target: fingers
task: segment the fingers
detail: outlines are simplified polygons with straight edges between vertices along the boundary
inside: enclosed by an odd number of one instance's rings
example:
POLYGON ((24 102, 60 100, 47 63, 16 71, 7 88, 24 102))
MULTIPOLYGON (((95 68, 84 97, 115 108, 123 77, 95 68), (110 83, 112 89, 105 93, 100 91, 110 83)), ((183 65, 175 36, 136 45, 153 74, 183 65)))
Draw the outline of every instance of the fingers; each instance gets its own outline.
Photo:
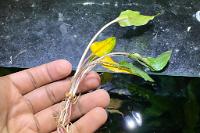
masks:
POLYGON ((79 90, 77 91, 82 90, 82 92, 88 91, 88 88, 97 88, 100 84, 101 80, 100 77, 96 72, 92 71, 88 73, 86 77, 87 78, 84 78, 81 82, 79 86, 79 90))
POLYGON ((92 109, 96 107, 102 107, 104 108, 108 106, 110 102, 110 97, 108 93, 104 90, 103 89, 99 89, 92 93, 89 93, 81 97, 77 103, 77 104, 74 105, 72 109, 73 115, 72 113, 71 119, 74 120, 80 117, 85 114, 92 109))
POLYGON ((72 131, 74 133, 93 133, 105 123, 107 119, 107 115, 106 111, 103 108, 97 107, 95 108, 82 117, 76 122, 70 126, 70 131, 72 131))
MULTIPOLYGON (((96 90, 96 91, 86 94, 80 97, 77 104, 74 105, 72 109, 72 119, 75 119, 85 114, 94 108, 99 107, 104 107, 108 106, 110 98, 109 97, 108 93, 104 90, 96 90)), ((40 112, 35 115, 37 119, 40 126, 39 127, 41 128, 41 132, 48 132, 52 131, 56 129, 56 125, 55 114, 57 114, 60 110, 61 104, 57 104, 44 110, 40 112)))
MULTIPOLYGON (((103 108, 97 107, 95 108, 89 112, 84 116, 78 120, 78 121, 71 125, 70 130, 71 132, 76 133, 93 133, 105 123, 107 119, 107 115, 106 111, 103 108)), ((54 132, 50 132, 53 133, 59 133, 56 131, 52 131, 54 132)))
MULTIPOLYGON (((59 102, 64 99, 65 95, 66 92, 69 91, 71 83, 70 78, 68 78, 68 79, 60 81, 55 82, 41 87, 23 96, 29 101, 29 102, 32 106, 33 110, 33 114, 34 113, 38 112, 54 104, 59 102)), ((79 88, 79 92, 83 92, 88 91, 97 87, 100 85, 100 79, 99 75, 95 72, 90 72, 86 77, 81 83, 79 88)))
POLYGON ((25 94, 41 86, 49 83, 54 81, 62 79, 68 76, 71 72, 72 67, 70 63, 68 61, 64 60, 59 60, 49 63, 45 64, 37 67, 25 70, 24 71, 13 74, 12 74, 8 76, 16 87, 22 93, 20 94, 25 94))

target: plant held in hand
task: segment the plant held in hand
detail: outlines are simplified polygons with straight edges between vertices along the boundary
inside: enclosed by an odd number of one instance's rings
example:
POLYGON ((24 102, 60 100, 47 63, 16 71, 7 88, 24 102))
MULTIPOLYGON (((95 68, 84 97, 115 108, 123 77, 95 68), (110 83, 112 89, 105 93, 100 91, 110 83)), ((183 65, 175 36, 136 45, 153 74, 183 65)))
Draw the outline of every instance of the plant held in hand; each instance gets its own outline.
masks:
POLYGON ((109 70, 115 72, 120 73, 124 73, 136 75, 142 78, 147 81, 153 82, 154 80, 145 72, 131 63, 123 60, 118 63, 114 61, 111 57, 116 56, 123 56, 138 62, 142 65, 148 68, 152 71, 159 71, 163 69, 167 64, 170 58, 172 51, 167 51, 155 58, 151 57, 143 57, 137 53, 117 52, 112 52, 116 44, 116 37, 111 37, 106 39, 102 41, 95 42, 95 41, 99 34, 112 24, 117 23, 122 27, 133 26, 139 26, 147 24, 151 20, 153 20, 155 16, 145 16, 140 14, 140 12, 130 10, 122 11, 118 17, 101 28, 94 36, 89 43, 82 56, 79 63, 76 71, 72 79, 71 87, 69 93, 66 94, 66 98, 64 104, 60 113, 58 117, 58 124, 57 129, 58 133, 70 132, 69 126, 71 125, 70 121, 72 105, 76 103, 77 99, 76 93, 81 80, 81 79, 97 65, 100 65, 109 70), (89 50, 92 52, 89 54, 89 50))

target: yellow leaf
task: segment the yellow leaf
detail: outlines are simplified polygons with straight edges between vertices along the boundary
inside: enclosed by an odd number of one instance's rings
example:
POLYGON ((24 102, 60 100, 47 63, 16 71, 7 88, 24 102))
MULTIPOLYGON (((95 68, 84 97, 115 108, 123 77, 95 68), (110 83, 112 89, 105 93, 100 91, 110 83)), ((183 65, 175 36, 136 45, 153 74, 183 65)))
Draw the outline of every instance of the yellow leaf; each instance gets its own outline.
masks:
POLYGON ((130 71, 126 69, 121 68, 119 64, 117 62, 113 61, 111 57, 107 56, 105 56, 101 61, 102 66, 105 68, 106 68, 111 71, 118 73, 129 73, 130 75, 130 71))
POLYGON ((93 43, 90 48, 93 54, 99 57, 100 57, 109 53, 114 49, 116 43, 116 39, 115 37, 112 37, 108 38, 102 41, 96 42, 93 43))

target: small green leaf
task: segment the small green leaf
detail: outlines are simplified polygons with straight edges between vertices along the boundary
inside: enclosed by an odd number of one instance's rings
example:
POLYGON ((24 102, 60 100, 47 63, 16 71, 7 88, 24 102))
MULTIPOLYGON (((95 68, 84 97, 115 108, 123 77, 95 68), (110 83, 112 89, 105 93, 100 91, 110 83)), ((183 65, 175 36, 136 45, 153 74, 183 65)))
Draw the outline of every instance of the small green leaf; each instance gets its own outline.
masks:
POLYGON ((146 58, 147 65, 148 65, 154 69, 152 70, 158 71, 162 70, 167 64, 171 56, 172 51, 169 51, 165 52, 159 55, 158 57, 154 58, 150 57, 146 58))
POLYGON ((106 39, 101 41, 95 42, 92 44, 90 48, 93 54, 99 57, 100 57, 109 53, 113 50, 116 44, 116 38, 114 37, 110 37, 106 39))
POLYGON ((147 81, 154 82, 154 81, 147 73, 135 66, 131 63, 129 63, 126 61, 122 61, 118 64, 122 67, 124 67, 130 70, 131 74, 136 75, 142 78, 147 81))
POLYGON ((129 55, 129 58, 136 60, 137 60, 143 65, 150 68, 153 71, 161 71, 167 64, 171 56, 172 52, 173 51, 166 51, 155 58, 149 57, 145 58, 140 55, 136 53, 132 54, 129 55))
POLYGON ((132 26, 141 26, 146 24, 151 20, 153 20, 155 16, 149 16, 141 15, 140 12, 136 11, 128 10, 121 12, 120 16, 118 17, 119 21, 118 22, 121 27, 132 26))

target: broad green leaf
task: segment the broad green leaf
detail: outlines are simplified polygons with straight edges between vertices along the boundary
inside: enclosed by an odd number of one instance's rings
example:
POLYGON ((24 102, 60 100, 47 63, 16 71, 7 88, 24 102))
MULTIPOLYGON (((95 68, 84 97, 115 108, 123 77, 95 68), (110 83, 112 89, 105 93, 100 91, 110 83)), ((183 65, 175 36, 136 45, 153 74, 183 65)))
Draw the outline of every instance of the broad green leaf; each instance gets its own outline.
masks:
POLYGON ((90 48, 93 54, 99 57, 100 57, 109 53, 113 50, 116 44, 116 39, 115 37, 112 37, 108 38, 102 41, 94 42, 91 46, 90 48))
POLYGON ((154 69, 152 70, 158 71, 162 70, 167 64, 171 56, 172 52, 173 51, 169 51, 165 52, 159 55, 159 56, 155 58, 149 57, 143 60, 148 64, 146 65, 148 65, 154 69))
POLYGON ((147 81, 154 82, 154 81, 147 73, 135 66, 131 63, 125 62, 127 61, 123 61, 119 63, 120 65, 121 66, 126 68, 130 70, 131 74, 137 75, 138 76, 142 78, 147 81))
POLYGON ((120 16, 118 17, 119 21, 118 22, 121 27, 132 26, 141 26, 146 24, 151 20, 153 20, 155 16, 149 16, 141 15, 140 12, 136 11, 128 10, 121 12, 120 16))
POLYGON ((136 60, 140 61, 139 62, 147 67, 148 67, 153 71, 161 71, 167 64, 171 56, 172 52, 173 51, 166 51, 155 58, 151 57, 143 57, 140 55, 136 53, 132 54, 129 55, 129 58, 136 60))
POLYGON ((101 61, 102 66, 105 68, 106 68, 111 71, 118 73, 129 73, 130 75, 130 73, 129 69, 125 69, 122 67, 120 67, 120 66, 117 62, 113 61, 111 57, 107 56, 105 56, 101 61))

